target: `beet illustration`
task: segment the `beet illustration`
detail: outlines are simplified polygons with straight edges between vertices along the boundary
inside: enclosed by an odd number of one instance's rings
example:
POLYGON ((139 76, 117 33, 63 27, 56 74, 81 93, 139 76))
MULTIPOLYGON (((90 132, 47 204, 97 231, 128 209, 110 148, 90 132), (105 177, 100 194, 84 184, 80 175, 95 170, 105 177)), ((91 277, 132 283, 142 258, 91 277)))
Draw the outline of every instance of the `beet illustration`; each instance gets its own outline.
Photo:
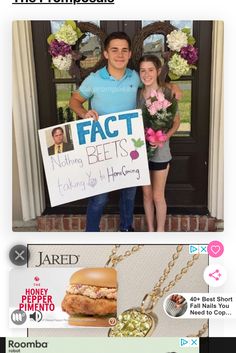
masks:
POLYGON ((139 156, 139 152, 136 150, 144 145, 144 141, 140 138, 136 140, 134 139, 132 139, 132 141, 134 145, 135 149, 130 152, 130 156, 132 160, 134 160, 138 158, 139 156))
POLYGON ((130 156, 132 160, 134 160, 138 158, 139 156, 139 154, 137 150, 134 150, 130 152, 130 156))

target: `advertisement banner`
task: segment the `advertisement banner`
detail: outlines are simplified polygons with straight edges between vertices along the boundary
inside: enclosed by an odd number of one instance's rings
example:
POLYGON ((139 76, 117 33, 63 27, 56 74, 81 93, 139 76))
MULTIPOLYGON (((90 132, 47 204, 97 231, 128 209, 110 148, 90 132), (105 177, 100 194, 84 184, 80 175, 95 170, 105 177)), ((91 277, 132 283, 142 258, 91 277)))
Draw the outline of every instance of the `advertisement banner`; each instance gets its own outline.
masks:
POLYGON ((10 273, 10 303, 9 314, 10 326, 16 328, 30 327, 55 328, 92 327, 108 327, 113 325, 117 314, 117 276, 115 268, 95 268, 59 269, 48 268, 20 270, 12 270, 10 273))
POLYGON ((123 352, 138 353, 142 353, 146 351, 150 353, 174 353, 199 353, 200 344, 199 343, 199 338, 184 337, 184 338, 171 337, 165 338, 150 338, 143 340, 139 338, 126 339, 122 338, 111 339, 90 337, 91 338, 55 337, 56 338, 47 337, 17 338, 9 337, 6 340, 6 349, 1 353, 12 353, 16 352, 23 353, 32 353, 36 352, 53 353, 62 353, 66 352, 75 353, 81 352, 86 353, 90 353, 94 352, 99 353, 111 353, 109 352, 118 353, 123 352))

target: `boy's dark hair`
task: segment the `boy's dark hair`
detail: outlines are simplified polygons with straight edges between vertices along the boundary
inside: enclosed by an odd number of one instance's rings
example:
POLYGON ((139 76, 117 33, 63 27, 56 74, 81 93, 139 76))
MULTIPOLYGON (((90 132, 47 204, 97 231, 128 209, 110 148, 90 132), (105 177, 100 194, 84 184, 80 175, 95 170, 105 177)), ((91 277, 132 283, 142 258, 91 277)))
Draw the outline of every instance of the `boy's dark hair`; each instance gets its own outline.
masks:
POLYGON ((129 50, 131 49, 131 40, 129 36, 124 32, 113 32, 109 34, 106 38, 104 42, 104 48, 106 51, 108 47, 111 41, 111 40, 116 39, 126 40, 128 42, 129 50))

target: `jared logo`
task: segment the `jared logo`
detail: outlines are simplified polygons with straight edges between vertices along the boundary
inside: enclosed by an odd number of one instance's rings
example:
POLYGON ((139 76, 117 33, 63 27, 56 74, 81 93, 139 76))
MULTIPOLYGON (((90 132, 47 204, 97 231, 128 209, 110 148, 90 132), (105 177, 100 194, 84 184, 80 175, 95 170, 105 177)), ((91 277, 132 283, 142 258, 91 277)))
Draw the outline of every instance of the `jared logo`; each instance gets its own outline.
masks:
POLYGON ((48 255, 49 254, 44 255, 43 252, 39 252, 39 264, 35 266, 38 267, 39 267, 43 265, 74 265, 78 263, 80 256, 80 255, 69 254, 65 254, 57 255, 56 254, 48 255))

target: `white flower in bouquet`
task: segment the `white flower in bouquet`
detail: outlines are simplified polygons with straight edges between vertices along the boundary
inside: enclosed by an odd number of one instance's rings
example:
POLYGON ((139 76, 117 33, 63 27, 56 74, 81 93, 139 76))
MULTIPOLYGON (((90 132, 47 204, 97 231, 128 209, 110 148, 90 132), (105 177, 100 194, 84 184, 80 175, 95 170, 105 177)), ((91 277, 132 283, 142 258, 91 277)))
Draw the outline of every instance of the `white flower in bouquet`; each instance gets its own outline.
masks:
POLYGON ((180 48, 187 46, 188 42, 188 38, 187 34, 180 30, 174 30, 169 34, 167 36, 167 43, 170 50, 178 52, 182 49, 180 48))
POLYGON ((60 55, 57 55, 59 56, 53 58, 52 60, 55 67, 60 70, 64 70, 68 71, 70 69, 72 62, 72 55, 70 54, 68 54, 64 56, 60 55))
POLYGON ((65 43, 70 45, 74 45, 76 42, 78 38, 78 36, 76 32, 72 27, 73 26, 69 25, 66 24, 62 26, 61 27, 57 33, 56 32, 55 37, 58 41, 62 41, 65 43))
POLYGON ((174 54, 169 61, 168 64, 170 72, 179 77, 188 73, 190 68, 187 61, 177 54, 174 54))

